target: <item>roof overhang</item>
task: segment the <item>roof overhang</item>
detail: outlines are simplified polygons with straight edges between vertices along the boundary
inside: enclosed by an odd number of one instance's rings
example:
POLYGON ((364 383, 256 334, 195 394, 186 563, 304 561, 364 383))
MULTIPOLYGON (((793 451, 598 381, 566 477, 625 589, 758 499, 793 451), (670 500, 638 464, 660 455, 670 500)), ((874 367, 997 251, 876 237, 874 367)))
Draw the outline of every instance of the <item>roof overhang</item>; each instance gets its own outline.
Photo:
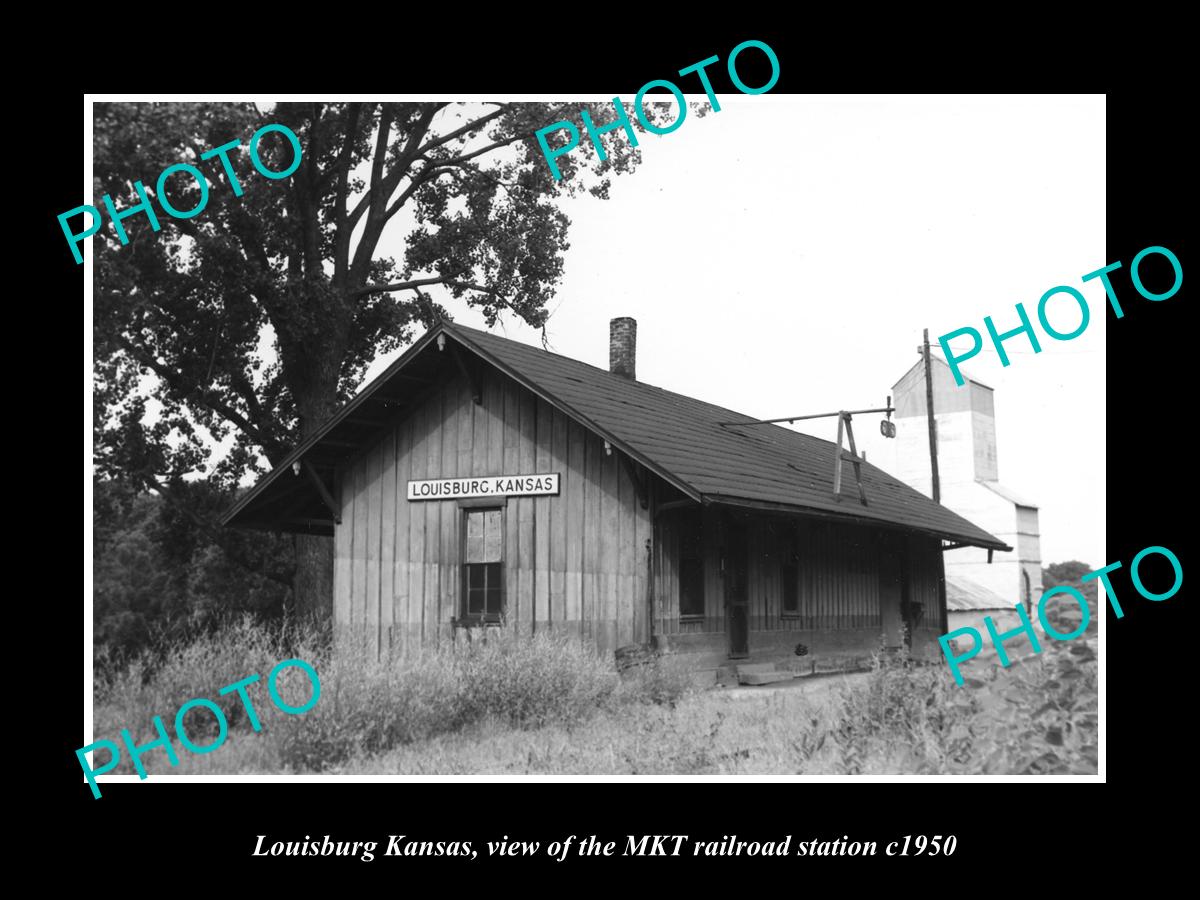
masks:
POLYGON ((725 506, 769 512, 778 514, 826 520, 854 526, 901 532, 922 534, 952 542, 958 547, 971 546, 1003 552, 1010 552, 1014 548, 991 536, 980 537, 923 528, 881 519, 869 519, 857 514, 844 514, 797 505, 789 505, 730 496, 709 494, 704 497, 704 502, 725 506))
POLYGON ((447 375, 461 370, 450 341, 504 374, 694 500, 701 501, 701 496, 693 487, 534 382, 485 351, 447 322, 436 324, 317 431, 302 442, 252 488, 221 519, 223 525, 238 528, 333 535, 338 513, 333 503, 336 470, 374 442, 417 407, 447 375), (450 352, 426 352, 442 335, 450 352))
POLYGON ((427 373, 417 375, 406 371, 442 331, 440 325, 430 330, 322 426, 300 444, 234 504, 221 520, 222 525, 239 528, 333 535, 338 511, 331 508, 316 480, 332 495, 333 477, 338 467, 369 445, 388 427, 420 403, 438 380, 427 373))
MULTIPOLYGON (((495 369, 573 420, 695 502, 710 503, 834 520, 851 524, 910 533, 921 533, 952 542, 1006 552, 1013 549, 976 526, 972 530, 940 531, 857 514, 715 494, 706 494, 493 354, 451 323, 441 322, 430 329, 330 419, 296 447, 237 502, 222 519, 223 526, 332 536, 340 514, 335 497, 337 472, 378 441, 452 377, 464 375, 473 382, 472 367, 466 364, 465 353, 495 369)), ((471 383, 478 399, 479 387, 471 383)))

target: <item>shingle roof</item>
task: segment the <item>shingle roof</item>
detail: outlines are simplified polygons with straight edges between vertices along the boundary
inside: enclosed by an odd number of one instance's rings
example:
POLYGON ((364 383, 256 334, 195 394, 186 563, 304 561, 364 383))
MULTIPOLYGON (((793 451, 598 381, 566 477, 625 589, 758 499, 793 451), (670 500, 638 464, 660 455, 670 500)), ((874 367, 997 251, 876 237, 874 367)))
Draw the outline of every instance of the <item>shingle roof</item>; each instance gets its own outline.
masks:
POLYGON ((837 444, 774 425, 721 425, 730 422, 755 423, 755 418, 615 374, 581 362, 484 331, 444 322, 432 329, 315 435, 299 447, 235 506, 226 517, 226 524, 250 524, 256 493, 335 430, 339 422, 399 373, 436 334, 443 332, 596 432, 693 498, 716 502, 758 505, 798 511, 805 510, 900 526, 983 547, 1011 550, 999 539, 869 463, 860 464, 869 506, 859 503, 852 464, 843 464, 841 500, 832 491, 837 444))

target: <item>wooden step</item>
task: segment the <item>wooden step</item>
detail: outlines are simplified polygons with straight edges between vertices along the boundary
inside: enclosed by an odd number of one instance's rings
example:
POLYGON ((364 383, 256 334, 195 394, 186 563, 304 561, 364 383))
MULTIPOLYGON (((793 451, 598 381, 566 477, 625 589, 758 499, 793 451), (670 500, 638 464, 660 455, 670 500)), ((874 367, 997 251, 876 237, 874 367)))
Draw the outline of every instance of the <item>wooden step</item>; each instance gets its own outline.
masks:
POLYGON ((774 664, 770 664, 756 664, 740 665, 736 666, 738 683, 744 685, 761 685, 792 680, 794 676, 791 671, 780 671, 774 664))

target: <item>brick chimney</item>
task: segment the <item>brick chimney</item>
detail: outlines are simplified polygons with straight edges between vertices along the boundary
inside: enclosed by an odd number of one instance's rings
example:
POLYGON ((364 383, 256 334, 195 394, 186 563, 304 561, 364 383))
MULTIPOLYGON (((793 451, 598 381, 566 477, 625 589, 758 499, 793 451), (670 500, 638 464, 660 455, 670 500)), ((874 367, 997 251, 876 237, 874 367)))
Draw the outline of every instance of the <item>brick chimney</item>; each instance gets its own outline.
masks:
POLYGON ((632 380, 636 380, 635 368, 636 360, 636 340, 637 324, 635 319, 630 317, 621 317, 610 320, 610 371, 632 380))

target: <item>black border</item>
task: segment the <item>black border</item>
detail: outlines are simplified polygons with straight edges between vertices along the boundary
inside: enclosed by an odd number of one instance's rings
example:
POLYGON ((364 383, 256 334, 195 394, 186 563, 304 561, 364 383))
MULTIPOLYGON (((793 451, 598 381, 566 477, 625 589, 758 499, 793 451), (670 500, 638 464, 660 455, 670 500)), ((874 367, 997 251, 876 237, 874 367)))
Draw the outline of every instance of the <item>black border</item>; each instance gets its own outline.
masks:
MULTIPOLYGON (((417 889, 406 874, 449 875, 447 886, 460 887, 476 872, 492 881, 515 865, 549 875, 556 867, 573 877, 621 869, 680 878, 728 869, 784 875, 781 861, 741 858, 572 860, 565 864, 513 860, 379 859, 370 864, 340 859, 251 859, 256 834, 287 840, 309 835, 385 841, 388 834, 404 833, 420 839, 482 841, 502 835, 544 842, 569 833, 623 842, 628 833, 776 839, 781 835, 886 840, 909 834, 955 833, 959 843, 955 857, 894 864, 885 857, 796 859, 773 890, 809 891, 814 870, 857 878, 868 871, 912 887, 912 865, 933 876, 965 875, 964 890, 1005 872, 1018 892, 1027 856, 1048 853, 1065 871, 1091 859, 1114 831, 1138 825, 1123 812, 1152 802, 1155 778, 1187 776, 1190 760, 1177 741, 1188 724, 1186 588, 1169 601, 1153 604, 1135 597, 1124 569, 1113 577, 1126 617, 1107 616, 1107 778, 1119 793, 1137 790, 1139 795, 1102 803, 1096 786, 963 783, 697 783, 561 784, 540 782, 365 784, 205 784, 203 788, 108 785, 96 802, 80 778, 73 752, 80 743, 77 637, 63 638, 51 653, 52 691, 42 705, 53 731, 63 729, 59 748, 37 741, 38 764, 57 757, 47 782, 57 844, 127 861, 127 875, 175 872, 203 860, 214 885, 240 883, 243 875, 265 874, 273 887, 298 882, 315 868, 380 875, 395 889, 417 889)), ((1161 89, 1108 94, 1107 121, 1088 134, 1047 134, 1046 141, 1107 142, 1108 231, 1107 262, 1122 260, 1126 268, 1112 279, 1125 302, 1124 320, 1107 313, 1109 352, 1107 433, 1064 412, 1062 428, 1043 439, 1076 443, 1080 454, 1108 450, 1108 561, 1125 561, 1150 543, 1170 547, 1188 569, 1182 520, 1189 469, 1186 289, 1162 304, 1141 301, 1128 282, 1128 261, 1146 245, 1169 246, 1187 267, 1183 229, 1187 145, 1174 131, 1186 104, 1161 89)), ((754 36, 769 42, 781 60, 782 76, 773 93, 854 89, 837 83, 853 65, 822 70, 809 51, 820 34, 750 28, 737 38, 628 38, 616 30, 583 46, 565 35, 521 49, 507 42, 467 50, 446 38, 406 51, 375 74, 352 68, 337 87, 393 91, 472 90, 483 78, 487 92, 546 89, 633 93, 639 85, 754 36)), ((43 171, 47 174, 35 230, 62 298, 77 296, 83 272, 63 251, 56 213, 78 204, 81 143, 78 127, 82 97, 76 93, 46 106, 43 171)), ((221 90, 208 74, 186 90, 221 90)), ((957 91, 1005 87, 993 82, 948 86, 957 91)), ((1105 61, 1099 46, 1075 64, 1105 61)), ((932 83, 904 87, 940 91, 949 85, 932 83)), ((769 883, 747 882, 746 889, 761 890, 769 883)), ((127 90, 110 83, 93 90, 127 90)), ((1070 89, 1103 90, 1076 82, 1070 89)))

